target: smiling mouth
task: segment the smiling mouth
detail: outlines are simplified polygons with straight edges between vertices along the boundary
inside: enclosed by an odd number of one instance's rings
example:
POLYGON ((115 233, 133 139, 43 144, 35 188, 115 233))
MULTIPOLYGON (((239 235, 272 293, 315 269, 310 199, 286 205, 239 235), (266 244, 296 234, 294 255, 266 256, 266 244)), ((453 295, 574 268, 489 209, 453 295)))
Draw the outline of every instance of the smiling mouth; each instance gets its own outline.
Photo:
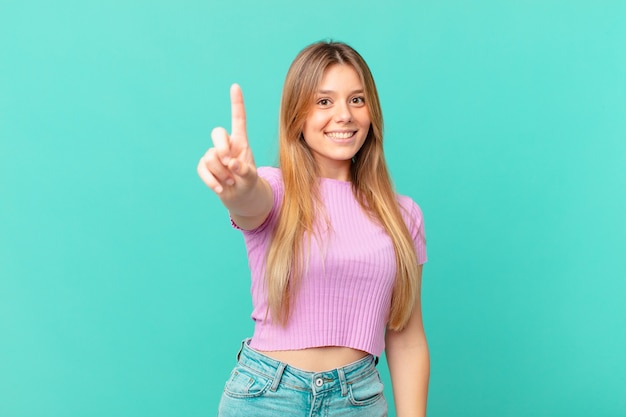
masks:
POLYGON ((356 131, 349 131, 347 132, 325 132, 325 135, 332 139, 340 140, 344 140, 352 138, 356 133, 356 131))

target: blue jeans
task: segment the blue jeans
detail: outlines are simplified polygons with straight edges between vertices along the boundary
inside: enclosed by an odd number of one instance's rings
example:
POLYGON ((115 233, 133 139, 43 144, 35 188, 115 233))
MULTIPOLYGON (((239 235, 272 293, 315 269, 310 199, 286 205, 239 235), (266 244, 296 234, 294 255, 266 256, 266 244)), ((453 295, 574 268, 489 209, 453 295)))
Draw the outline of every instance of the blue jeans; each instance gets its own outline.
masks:
POLYGON ((249 347, 247 340, 242 343, 242 347, 238 355, 238 362, 225 386, 219 406, 218 417, 289 417, 293 416, 312 417, 387 417, 388 408, 383 393, 383 385, 376 367, 376 358, 370 355, 344 367, 323 372, 312 372, 304 371, 268 357, 249 347))

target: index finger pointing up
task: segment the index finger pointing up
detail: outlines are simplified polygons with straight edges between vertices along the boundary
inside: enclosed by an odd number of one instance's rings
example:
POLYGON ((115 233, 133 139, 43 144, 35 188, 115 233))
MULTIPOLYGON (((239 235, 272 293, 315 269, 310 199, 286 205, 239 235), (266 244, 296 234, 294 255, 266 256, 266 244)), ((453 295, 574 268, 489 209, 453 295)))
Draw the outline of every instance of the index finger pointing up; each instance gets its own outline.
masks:
POLYGON ((231 105, 231 116, 232 120, 231 125, 231 140, 238 141, 242 140, 247 142, 246 123, 246 117, 244 104, 242 90, 238 84, 233 84, 230 89, 231 105))

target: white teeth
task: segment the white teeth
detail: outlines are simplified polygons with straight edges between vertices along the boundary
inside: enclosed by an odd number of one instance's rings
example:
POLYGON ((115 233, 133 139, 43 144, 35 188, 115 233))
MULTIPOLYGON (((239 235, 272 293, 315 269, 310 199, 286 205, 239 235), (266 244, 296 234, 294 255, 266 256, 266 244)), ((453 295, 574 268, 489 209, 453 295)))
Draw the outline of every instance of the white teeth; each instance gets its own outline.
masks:
POLYGON ((326 135, 332 138, 341 139, 347 139, 353 136, 355 132, 327 132, 326 135))

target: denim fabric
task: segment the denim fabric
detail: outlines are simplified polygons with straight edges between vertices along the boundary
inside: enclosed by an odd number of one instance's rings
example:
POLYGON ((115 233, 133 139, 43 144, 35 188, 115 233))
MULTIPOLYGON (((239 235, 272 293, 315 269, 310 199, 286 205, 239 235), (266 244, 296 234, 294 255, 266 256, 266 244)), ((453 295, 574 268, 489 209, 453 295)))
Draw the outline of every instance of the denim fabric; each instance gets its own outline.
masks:
POLYGON ((371 355, 338 369, 322 372, 307 372, 270 358, 250 348, 246 339, 242 344, 238 357, 238 362, 225 386, 219 406, 218 417, 281 417, 286 416, 319 417, 387 417, 388 408, 383 393, 383 385, 376 367, 376 358, 371 355))

